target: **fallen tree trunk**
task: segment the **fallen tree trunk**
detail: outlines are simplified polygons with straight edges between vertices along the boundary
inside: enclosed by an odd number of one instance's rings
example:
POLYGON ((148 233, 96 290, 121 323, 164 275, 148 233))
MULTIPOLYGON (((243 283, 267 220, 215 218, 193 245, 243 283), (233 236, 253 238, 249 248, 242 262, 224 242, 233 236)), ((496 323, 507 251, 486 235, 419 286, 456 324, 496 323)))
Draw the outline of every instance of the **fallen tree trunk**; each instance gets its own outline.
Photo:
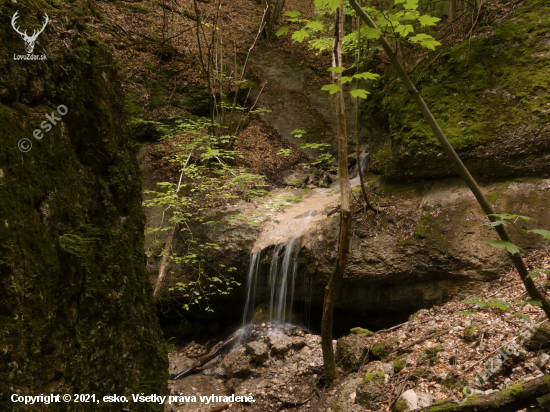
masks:
POLYGON ((185 377, 191 374, 199 371, 202 367, 204 365, 213 359, 223 350, 235 342, 241 333, 241 328, 232 335, 227 339, 218 343, 218 344, 213 347, 209 353, 201 357, 195 364, 184 371, 174 375, 170 375, 170 380, 177 380, 185 377))
POLYGON ((514 412, 544 402, 541 398, 550 393, 550 374, 528 381, 523 381, 504 390, 486 395, 475 395, 470 397, 461 405, 456 401, 448 400, 417 411, 425 412, 466 412, 483 411, 514 412))

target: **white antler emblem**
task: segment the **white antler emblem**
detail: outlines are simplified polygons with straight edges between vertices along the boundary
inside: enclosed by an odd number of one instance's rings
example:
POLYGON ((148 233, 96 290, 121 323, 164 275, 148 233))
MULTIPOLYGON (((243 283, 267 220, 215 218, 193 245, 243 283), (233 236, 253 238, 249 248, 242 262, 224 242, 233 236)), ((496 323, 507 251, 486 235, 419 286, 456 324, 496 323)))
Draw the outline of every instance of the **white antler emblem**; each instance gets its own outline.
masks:
POLYGON ((11 22, 14 29, 21 36, 25 43, 25 47, 28 54, 32 54, 35 44, 37 38, 42 32, 45 28, 49 21, 49 16, 45 13, 45 21, 41 30, 40 29, 37 33, 36 29, 31 37, 26 34, 26 29, 24 33, 23 33, 16 27, 15 22, 18 17, 18 12, 17 10, 13 17, 11 22))

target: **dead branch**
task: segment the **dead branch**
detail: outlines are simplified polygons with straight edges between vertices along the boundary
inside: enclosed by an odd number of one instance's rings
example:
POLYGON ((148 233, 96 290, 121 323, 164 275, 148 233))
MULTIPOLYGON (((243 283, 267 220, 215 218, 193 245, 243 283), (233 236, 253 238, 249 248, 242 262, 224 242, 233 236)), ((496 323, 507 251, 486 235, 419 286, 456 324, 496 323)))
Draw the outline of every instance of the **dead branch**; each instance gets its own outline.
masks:
POLYGON ((214 358, 223 350, 235 342, 241 333, 241 328, 235 332, 235 333, 225 340, 220 342, 211 349, 209 353, 203 356, 192 366, 186 370, 177 374, 170 376, 170 380, 178 380, 200 370, 202 367, 204 365, 214 358))

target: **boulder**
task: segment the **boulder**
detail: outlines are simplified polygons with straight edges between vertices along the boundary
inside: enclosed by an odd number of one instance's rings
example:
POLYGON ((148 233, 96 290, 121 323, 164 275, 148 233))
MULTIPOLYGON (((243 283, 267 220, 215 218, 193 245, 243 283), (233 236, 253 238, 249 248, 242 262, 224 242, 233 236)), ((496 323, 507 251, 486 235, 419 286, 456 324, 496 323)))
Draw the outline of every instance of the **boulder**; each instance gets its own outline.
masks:
POLYGON ((283 179, 284 186, 302 187, 306 184, 310 177, 309 173, 301 172, 298 171, 288 176, 283 179))
POLYGON ((245 378, 249 375, 250 371, 250 364, 245 354, 239 351, 233 351, 224 358, 222 362, 222 366, 226 373, 229 378, 245 378))
POLYGON ((396 404, 395 409, 396 412, 400 412, 413 411, 419 407, 418 403, 419 399, 416 393, 411 388, 403 393, 396 404))
POLYGON ((261 363, 265 362, 268 358, 269 352, 269 348, 265 343, 256 341, 255 342, 251 342, 246 345, 247 352, 252 358, 256 362, 261 363))
POLYGON ((372 346, 371 352, 374 357, 379 359, 383 361, 386 361, 389 354, 397 347, 398 343, 397 339, 393 338, 389 338, 391 339, 381 341, 372 346))
POLYGON ((434 400, 433 396, 427 393, 420 393, 418 396, 418 408, 423 408, 431 406, 434 400))
POLYGON ((271 349, 272 353, 276 355, 283 355, 287 352, 289 351, 292 346, 292 340, 290 339, 286 336, 281 336, 283 337, 270 337, 271 349))
POLYGON ((357 403, 357 390, 363 379, 357 373, 352 373, 346 378, 333 402, 331 406, 332 411, 337 412, 350 412, 361 411, 365 410, 357 403))
POLYGON ((336 352, 336 360, 341 361, 340 365, 349 370, 354 371, 358 371, 362 364, 368 360, 368 354, 369 348, 365 335, 356 333, 352 333, 352 334, 342 337, 337 341, 336 352))
POLYGON ((386 401, 389 396, 389 392, 383 388, 379 382, 375 381, 366 382, 364 381, 357 387, 356 394, 356 403, 368 409, 375 410, 379 410, 380 403, 386 401))
POLYGON ((533 350, 538 350, 541 348, 546 347, 550 345, 550 323, 547 321, 538 326, 534 328, 535 332, 526 332, 523 334, 524 336, 528 333, 532 333, 530 337, 526 339, 523 343, 526 349, 533 350))

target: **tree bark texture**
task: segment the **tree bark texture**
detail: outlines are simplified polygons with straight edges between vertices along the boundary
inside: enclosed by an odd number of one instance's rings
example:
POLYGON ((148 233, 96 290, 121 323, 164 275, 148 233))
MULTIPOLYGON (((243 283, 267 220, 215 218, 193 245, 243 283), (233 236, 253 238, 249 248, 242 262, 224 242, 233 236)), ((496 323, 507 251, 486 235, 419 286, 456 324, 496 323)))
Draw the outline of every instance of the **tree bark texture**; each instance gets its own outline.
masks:
MULTIPOLYGON (((326 384, 330 386, 337 375, 337 371, 332 342, 333 313, 346 265, 349 248, 349 234, 351 223, 350 196, 350 188, 348 172, 347 137, 344 96, 342 91, 336 93, 337 119, 338 157, 339 178, 341 194, 340 228, 337 260, 328 285, 326 286, 321 329, 322 344, 325 378, 326 384)), ((344 14, 342 5, 336 12, 335 37, 333 56, 333 61, 336 67, 342 66, 341 52, 344 14)), ((337 82, 341 75, 334 72, 333 80, 337 82)))

